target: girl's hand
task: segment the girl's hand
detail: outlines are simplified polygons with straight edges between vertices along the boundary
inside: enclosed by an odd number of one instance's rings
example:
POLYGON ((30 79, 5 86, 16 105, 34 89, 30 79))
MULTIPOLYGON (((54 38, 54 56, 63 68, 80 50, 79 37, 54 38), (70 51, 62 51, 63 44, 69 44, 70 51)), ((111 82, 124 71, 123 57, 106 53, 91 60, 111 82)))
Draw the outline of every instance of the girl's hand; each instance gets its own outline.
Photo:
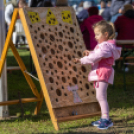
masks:
POLYGON ((80 59, 78 58, 74 58, 73 61, 75 63, 79 63, 80 61, 80 59))
POLYGON ((88 56, 90 52, 91 51, 86 50, 83 52, 83 56, 88 56))

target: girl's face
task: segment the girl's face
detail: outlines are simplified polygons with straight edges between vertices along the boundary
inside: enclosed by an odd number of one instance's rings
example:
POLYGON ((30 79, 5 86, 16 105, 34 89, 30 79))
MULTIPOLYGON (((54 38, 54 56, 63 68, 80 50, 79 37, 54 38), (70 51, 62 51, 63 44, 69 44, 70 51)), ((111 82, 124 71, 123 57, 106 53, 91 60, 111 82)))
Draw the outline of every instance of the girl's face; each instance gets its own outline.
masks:
POLYGON ((108 33, 106 31, 103 35, 101 32, 98 28, 96 28, 94 29, 95 37, 96 41, 100 44, 101 43, 108 40, 108 33))

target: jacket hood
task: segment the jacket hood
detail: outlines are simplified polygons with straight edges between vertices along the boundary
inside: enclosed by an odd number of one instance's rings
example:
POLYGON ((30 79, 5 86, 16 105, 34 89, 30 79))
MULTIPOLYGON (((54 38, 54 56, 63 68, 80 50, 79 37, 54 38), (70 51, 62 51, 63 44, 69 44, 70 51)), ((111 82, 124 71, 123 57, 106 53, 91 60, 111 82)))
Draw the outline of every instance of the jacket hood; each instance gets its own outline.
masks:
POLYGON ((112 51, 115 61, 116 60, 119 58, 120 58, 121 52, 121 47, 117 47, 116 45, 116 41, 114 40, 108 40, 107 43, 108 41, 108 46, 109 46, 111 51, 112 51))
POLYGON ((89 16, 85 21, 87 21, 92 25, 99 21, 103 20, 102 16, 98 15, 91 15, 93 16, 89 16))

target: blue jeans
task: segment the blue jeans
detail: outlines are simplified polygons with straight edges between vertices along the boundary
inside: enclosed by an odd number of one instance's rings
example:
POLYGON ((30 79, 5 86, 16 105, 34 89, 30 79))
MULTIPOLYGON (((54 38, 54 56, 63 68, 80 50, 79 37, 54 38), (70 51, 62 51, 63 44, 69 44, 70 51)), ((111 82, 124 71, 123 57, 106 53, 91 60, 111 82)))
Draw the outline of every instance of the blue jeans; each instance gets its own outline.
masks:
POLYGON ((111 19, 111 22, 114 23, 118 17, 122 15, 123 14, 118 13, 118 14, 113 15, 111 19))

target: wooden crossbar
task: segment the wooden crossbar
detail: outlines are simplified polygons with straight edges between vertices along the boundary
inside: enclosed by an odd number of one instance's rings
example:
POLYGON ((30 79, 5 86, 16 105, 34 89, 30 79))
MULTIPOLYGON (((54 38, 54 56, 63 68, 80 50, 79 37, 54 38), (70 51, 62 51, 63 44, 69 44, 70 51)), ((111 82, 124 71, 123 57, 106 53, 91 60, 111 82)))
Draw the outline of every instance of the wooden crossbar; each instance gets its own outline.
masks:
MULTIPOLYGON (((22 98, 21 101, 22 103, 35 102, 41 101, 41 98, 22 98)), ((20 100, 11 100, 13 101, 8 101, 0 102, 0 106, 9 105, 19 104, 20 102, 20 100)))
POLYGON ((58 118, 58 122, 63 122, 67 121, 76 120, 83 118, 87 118, 93 116, 101 115, 101 112, 96 112, 92 114, 79 115, 75 115, 70 117, 71 116, 67 117, 58 118))

